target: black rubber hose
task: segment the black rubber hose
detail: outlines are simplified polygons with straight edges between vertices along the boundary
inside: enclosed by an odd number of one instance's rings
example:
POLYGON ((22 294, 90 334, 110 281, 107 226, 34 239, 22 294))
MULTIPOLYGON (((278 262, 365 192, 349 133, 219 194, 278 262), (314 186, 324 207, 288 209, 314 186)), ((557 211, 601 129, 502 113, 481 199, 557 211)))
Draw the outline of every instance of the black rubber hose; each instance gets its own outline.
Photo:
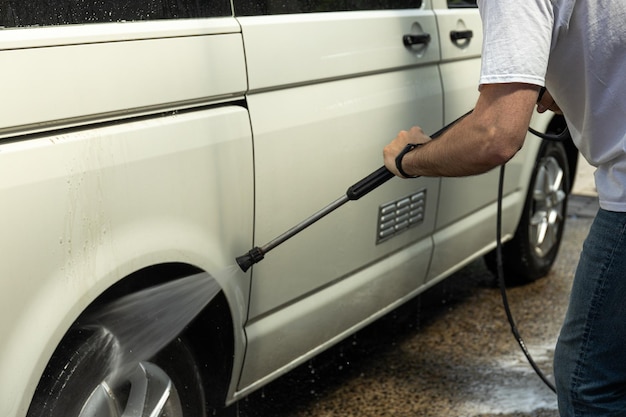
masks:
POLYGON ((503 189, 505 169, 503 164, 500 169, 497 204, 496 245, 496 254, 497 278, 504 307, 511 330, 515 338, 532 368, 549 389, 556 393, 556 387, 546 376, 535 362, 527 348, 525 343, 518 330, 509 305, 504 277, 501 234, 502 236, 502 211, 503 189))

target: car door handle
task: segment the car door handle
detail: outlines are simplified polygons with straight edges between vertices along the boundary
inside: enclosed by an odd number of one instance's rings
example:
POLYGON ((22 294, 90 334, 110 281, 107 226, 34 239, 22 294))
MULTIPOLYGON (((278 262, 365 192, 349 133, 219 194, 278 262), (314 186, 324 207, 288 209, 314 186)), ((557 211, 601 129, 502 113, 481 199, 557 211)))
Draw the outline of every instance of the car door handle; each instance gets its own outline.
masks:
POLYGON ((454 30, 450 32, 450 38, 455 44, 459 42, 457 41, 464 40, 469 40, 473 38, 473 31, 471 30, 464 30, 460 31, 454 30))
POLYGON ((422 33, 420 34, 408 34, 403 36, 403 42, 406 47, 411 47, 415 45, 427 45, 431 39, 431 35, 428 33, 422 33))

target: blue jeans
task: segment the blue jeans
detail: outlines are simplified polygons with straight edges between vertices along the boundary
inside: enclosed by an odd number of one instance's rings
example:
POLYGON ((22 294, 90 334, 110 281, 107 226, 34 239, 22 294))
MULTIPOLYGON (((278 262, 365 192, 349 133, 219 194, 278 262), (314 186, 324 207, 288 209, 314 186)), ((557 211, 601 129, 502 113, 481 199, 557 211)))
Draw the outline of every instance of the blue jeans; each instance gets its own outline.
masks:
POLYGON ((560 417, 583 417, 626 416, 626 213, 611 212, 600 209, 585 242, 574 280, 569 306, 555 351, 554 365, 560 417))

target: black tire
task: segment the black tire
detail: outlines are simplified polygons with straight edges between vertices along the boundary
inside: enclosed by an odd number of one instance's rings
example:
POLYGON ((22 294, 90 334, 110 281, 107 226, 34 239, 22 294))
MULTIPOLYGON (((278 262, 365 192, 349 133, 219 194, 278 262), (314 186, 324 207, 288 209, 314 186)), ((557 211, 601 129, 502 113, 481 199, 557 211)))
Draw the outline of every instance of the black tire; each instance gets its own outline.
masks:
POLYGON ((119 417, 125 412, 138 417, 157 411, 164 417, 206 417, 205 401, 201 382, 195 360, 183 340, 178 338, 148 361, 135 363, 119 378, 114 377, 116 359, 119 355, 118 346, 112 336, 101 328, 73 328, 55 352, 37 388, 28 412, 28 417, 80 417, 84 416, 119 417), (131 399, 139 400, 144 411, 131 412, 131 399), (155 401, 156 397, 164 399, 162 403, 155 401), (142 385, 147 395, 141 395, 142 385), (133 386, 141 388, 132 391, 133 386))
MULTIPOLYGON (((571 182, 568 157, 562 142, 543 141, 532 174, 529 188, 520 222, 512 240, 502 246, 504 276, 506 285, 521 285, 532 282, 546 275, 552 267, 559 251, 566 219, 568 195, 571 182)), ((486 265, 495 274, 497 273, 496 254, 495 250, 485 256, 486 265)))

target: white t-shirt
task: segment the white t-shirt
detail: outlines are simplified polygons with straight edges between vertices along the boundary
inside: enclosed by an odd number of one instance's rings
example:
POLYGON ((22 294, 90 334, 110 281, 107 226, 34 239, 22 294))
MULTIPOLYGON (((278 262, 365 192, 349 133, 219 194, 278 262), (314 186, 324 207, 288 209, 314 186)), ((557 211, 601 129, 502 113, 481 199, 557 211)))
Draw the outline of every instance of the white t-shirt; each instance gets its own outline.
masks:
POLYGON ((478 0, 484 27, 484 39, 481 84, 519 82, 546 86, 564 113, 574 141, 585 158, 597 168, 595 176, 601 207, 607 210, 626 212, 626 0, 478 0))

